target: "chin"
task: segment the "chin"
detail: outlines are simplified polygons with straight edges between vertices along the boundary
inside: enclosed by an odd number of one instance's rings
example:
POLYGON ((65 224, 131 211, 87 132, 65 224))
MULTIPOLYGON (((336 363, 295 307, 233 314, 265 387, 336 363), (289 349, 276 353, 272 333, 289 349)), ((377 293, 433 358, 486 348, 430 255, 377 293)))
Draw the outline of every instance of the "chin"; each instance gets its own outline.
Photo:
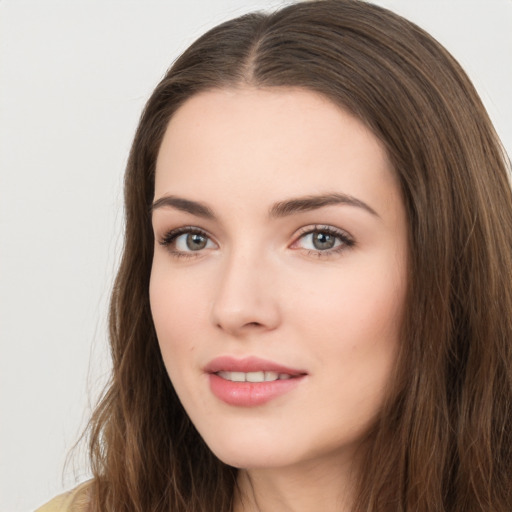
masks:
POLYGON ((296 457, 288 456, 279 453, 275 453, 275 450, 262 450, 257 447, 253 447, 251 451, 244 452, 240 450, 224 450, 212 451, 221 461, 230 466, 240 469, 259 469, 283 467, 293 465, 296 461, 296 457))
POLYGON ((259 468, 271 468, 287 466, 297 461, 298 452, 296 446, 285 446, 283 441, 275 438, 267 439, 258 438, 255 436, 239 436, 234 434, 226 438, 220 439, 219 438, 213 439, 209 436, 204 440, 216 457, 226 464, 240 469, 259 468))

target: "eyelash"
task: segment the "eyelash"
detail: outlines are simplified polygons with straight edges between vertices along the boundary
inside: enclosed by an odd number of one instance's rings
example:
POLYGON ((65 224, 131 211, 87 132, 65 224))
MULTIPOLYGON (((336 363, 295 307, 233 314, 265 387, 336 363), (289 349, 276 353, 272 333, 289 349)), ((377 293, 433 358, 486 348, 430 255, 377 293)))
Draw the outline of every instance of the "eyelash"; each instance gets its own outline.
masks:
POLYGON ((302 228, 299 232, 295 242, 292 244, 295 245, 303 237, 316 233, 320 233, 329 235, 337 239, 341 242, 338 246, 331 249, 323 250, 308 250, 307 255, 317 257, 325 257, 324 258, 336 255, 348 249, 352 248, 355 244, 355 240, 346 232, 338 228, 334 228, 333 226, 325 225, 314 225, 313 227, 309 226, 302 228))
POLYGON ((211 238, 209 234, 203 230, 193 226, 184 226, 167 232, 159 242, 160 245, 167 248, 173 257, 180 258, 190 258, 198 256, 200 251, 195 252, 195 251, 186 252, 177 250, 172 247, 174 243, 178 237, 184 234, 199 235, 211 240, 211 238))
MULTIPOLYGON (((322 233, 337 238, 341 243, 332 249, 322 250, 307 250, 308 256, 321 257, 329 257, 340 253, 354 246, 355 242, 353 238, 343 230, 326 225, 314 225, 313 227, 309 226, 302 228, 299 232, 292 246, 307 235, 318 233, 322 233)), ((212 240, 212 237, 205 231, 199 228, 192 226, 184 226, 167 232, 159 242, 160 245, 167 248, 173 257, 180 258, 190 258, 197 257, 201 251, 180 251, 173 248, 173 245, 179 236, 186 234, 192 235, 196 234, 212 240)))

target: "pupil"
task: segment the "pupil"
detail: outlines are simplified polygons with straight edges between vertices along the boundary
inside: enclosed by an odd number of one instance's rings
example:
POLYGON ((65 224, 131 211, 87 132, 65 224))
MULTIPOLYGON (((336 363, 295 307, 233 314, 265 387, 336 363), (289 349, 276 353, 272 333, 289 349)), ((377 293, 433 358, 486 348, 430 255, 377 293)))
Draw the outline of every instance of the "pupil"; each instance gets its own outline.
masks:
POLYGON ((189 234, 186 239, 186 244, 188 249, 195 251, 202 249, 206 246, 207 242, 207 238, 199 234, 189 234))
POLYGON ((317 232, 313 234, 313 244, 316 249, 322 250, 329 249, 333 247, 335 243, 335 237, 327 233, 321 232, 317 232))

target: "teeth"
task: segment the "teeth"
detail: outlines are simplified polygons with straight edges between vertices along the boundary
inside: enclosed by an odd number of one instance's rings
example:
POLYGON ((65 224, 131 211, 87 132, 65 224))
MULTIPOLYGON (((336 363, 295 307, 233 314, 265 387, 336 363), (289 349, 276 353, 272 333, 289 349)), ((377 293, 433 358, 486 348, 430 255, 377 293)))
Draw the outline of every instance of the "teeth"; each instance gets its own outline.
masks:
POLYGON ((250 372, 246 373, 246 381, 249 382, 264 382, 265 380, 265 376, 264 372, 250 372))
POLYGON ((254 383, 269 382, 279 380, 286 380, 291 378, 291 375, 287 374, 280 373, 274 372, 265 372, 261 371, 255 372, 237 372, 221 371, 216 374, 224 379, 235 382, 250 382, 254 383))

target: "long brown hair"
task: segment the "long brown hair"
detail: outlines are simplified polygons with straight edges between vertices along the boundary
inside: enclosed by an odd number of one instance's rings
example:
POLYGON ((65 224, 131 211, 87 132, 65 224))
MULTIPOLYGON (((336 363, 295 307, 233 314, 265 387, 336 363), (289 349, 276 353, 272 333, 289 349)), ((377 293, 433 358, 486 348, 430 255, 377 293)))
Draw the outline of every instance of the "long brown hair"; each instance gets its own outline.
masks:
POLYGON ((219 461, 202 441, 178 400, 162 362, 149 307, 148 288, 154 244, 149 207, 153 199, 155 161, 168 120, 185 101, 202 90, 247 85, 257 87, 298 86, 321 94, 357 115, 385 145, 400 182, 409 224, 408 296, 396 374, 389 398, 368 434, 354 511, 462 512, 475 511, 510 512, 512 508, 512 201, 505 154, 477 93, 464 72, 448 52, 420 28, 385 9, 356 0, 320 0, 292 5, 271 14, 250 14, 222 24, 201 37, 174 63, 147 103, 134 140, 125 176, 126 230, 124 252, 111 300, 110 331, 113 367, 112 380, 90 423, 90 448, 94 478, 91 488, 94 510, 122 512, 198 511, 231 511, 237 471, 219 461))

